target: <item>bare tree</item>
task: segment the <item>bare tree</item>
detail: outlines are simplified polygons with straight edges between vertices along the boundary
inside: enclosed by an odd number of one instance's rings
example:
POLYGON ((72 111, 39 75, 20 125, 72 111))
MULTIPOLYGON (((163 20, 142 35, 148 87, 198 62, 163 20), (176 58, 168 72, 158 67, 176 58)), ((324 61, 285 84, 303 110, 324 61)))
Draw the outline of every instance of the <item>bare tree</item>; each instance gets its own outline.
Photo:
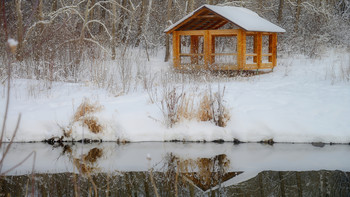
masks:
POLYGON ((193 11, 194 9, 195 0, 188 0, 187 5, 187 13, 189 13, 193 11))
POLYGON ((299 20, 300 20, 301 6, 302 0, 297 0, 297 2, 295 14, 295 18, 294 31, 295 33, 298 32, 299 20))
POLYGON ((51 12, 55 12, 58 8, 58 0, 53 0, 52 3, 51 8, 51 12))
POLYGON ((285 0, 279 0, 278 16, 277 19, 279 24, 281 24, 283 15, 284 1, 285 0))
POLYGON ((1 2, 1 10, 3 23, 3 27, 5 34, 5 38, 4 43, 8 38, 7 25, 6 16, 5 1, 1 1, 0 4, 1 2))
POLYGON ((112 40, 111 44, 112 52, 112 60, 115 60, 116 56, 116 42, 115 44, 116 40, 116 4, 112 4, 112 40))
MULTIPOLYGON (((105 3, 101 3, 100 10, 101 10, 100 13, 100 20, 103 21, 107 21, 105 20, 106 18, 106 7, 105 9, 106 4, 105 3)), ((101 25, 100 24, 98 33, 101 34, 104 30, 103 26, 101 25)), ((115 17, 116 19, 116 16, 115 17)))
POLYGON ((24 35, 23 28, 23 18, 21 8, 21 0, 16 0, 16 4, 17 20, 17 39, 18 43, 16 55, 16 59, 20 61, 24 60, 23 59, 22 55, 23 49, 23 33, 24 35))
POLYGON ((138 47, 140 43, 141 37, 141 36, 143 33, 143 26, 145 22, 145 18, 147 10, 147 4, 148 0, 142 0, 141 13, 141 15, 138 21, 138 25, 137 28, 138 26, 136 37, 137 41, 136 39, 135 47, 138 47))
POLYGON ((262 13, 263 11, 263 0, 258 0, 258 7, 259 13, 262 13))
MULTIPOLYGON (((166 47, 165 58, 165 60, 163 61, 168 62, 170 55, 170 41, 169 34, 166 34, 165 43, 166 47)), ((167 9, 167 16, 166 27, 169 23, 171 18, 172 4, 172 0, 168 0, 167 9)))
POLYGON ((120 14, 119 18, 120 18, 118 26, 118 32, 119 30, 118 37, 118 42, 126 43, 125 42, 126 35, 125 37, 127 27, 124 24, 125 19, 126 21, 126 12, 124 8, 126 8, 128 4, 128 1, 126 0, 121 0, 122 5, 121 5, 122 7, 120 9, 120 14))

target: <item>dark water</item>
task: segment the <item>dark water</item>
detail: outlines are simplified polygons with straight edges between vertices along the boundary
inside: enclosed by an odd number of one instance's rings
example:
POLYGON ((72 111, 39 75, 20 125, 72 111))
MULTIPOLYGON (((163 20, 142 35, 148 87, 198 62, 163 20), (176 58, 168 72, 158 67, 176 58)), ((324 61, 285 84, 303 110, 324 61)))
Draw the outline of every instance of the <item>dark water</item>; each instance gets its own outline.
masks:
POLYGON ((2 168, 3 173, 33 151, 37 154, 35 160, 31 158, 12 171, 0 178, 0 196, 24 196, 28 195, 41 196, 199 196, 350 196, 350 160, 349 156, 350 146, 343 145, 318 147, 310 144, 276 144, 272 146, 260 144, 245 144, 235 145, 228 143, 220 144, 208 143, 204 144, 190 143, 135 143, 120 145, 115 143, 63 145, 55 147, 41 143, 29 144, 15 144, 11 149, 2 168))

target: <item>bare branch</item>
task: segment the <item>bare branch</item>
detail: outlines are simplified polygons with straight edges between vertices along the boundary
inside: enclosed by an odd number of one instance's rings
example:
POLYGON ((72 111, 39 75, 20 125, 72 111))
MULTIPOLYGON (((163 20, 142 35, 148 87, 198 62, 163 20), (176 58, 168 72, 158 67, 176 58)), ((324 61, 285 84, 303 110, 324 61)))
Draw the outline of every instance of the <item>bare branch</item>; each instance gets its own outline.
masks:
POLYGON ((102 25, 109 37, 109 39, 112 39, 112 37, 104 23, 100 22, 102 21, 96 20, 92 20, 88 21, 85 25, 86 26, 90 23, 97 23, 101 25, 102 25))
POLYGON ((109 55, 111 56, 111 55, 108 50, 103 47, 100 43, 94 40, 86 38, 83 39, 86 41, 91 42, 97 45, 109 55))

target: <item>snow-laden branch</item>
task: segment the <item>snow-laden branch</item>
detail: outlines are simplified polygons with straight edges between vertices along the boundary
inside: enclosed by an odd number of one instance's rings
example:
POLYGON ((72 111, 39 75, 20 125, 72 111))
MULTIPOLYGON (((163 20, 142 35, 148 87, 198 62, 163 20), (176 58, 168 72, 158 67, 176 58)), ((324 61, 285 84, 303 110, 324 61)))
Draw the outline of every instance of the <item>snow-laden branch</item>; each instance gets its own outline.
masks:
POLYGON ((95 8, 95 7, 99 6, 107 11, 112 15, 113 15, 110 10, 109 10, 102 5, 102 4, 107 3, 115 4, 116 5, 130 14, 133 12, 131 11, 117 2, 112 0, 109 1, 100 1, 96 3, 92 6, 90 7, 89 12, 95 8))
POLYGON ((132 11, 135 11, 136 9, 134 5, 131 0, 129 0, 129 2, 132 8, 132 11))
POLYGON ((53 21, 51 20, 43 20, 45 21, 40 21, 36 22, 30 27, 29 27, 27 32, 26 33, 24 37, 23 46, 27 43, 28 40, 27 39, 28 37, 35 28, 39 25, 46 25, 51 23, 53 21))
POLYGON ((112 3, 109 1, 100 1, 96 3, 89 9, 89 12, 91 12, 94 8, 98 6, 103 9, 111 15, 114 16, 112 12, 104 6, 101 4, 105 2, 106 3, 112 3))
POLYGON ((75 6, 66 6, 68 7, 63 7, 59 9, 52 13, 48 13, 50 14, 48 15, 51 19, 52 17, 56 18, 59 14, 65 13, 67 11, 72 11, 76 13, 83 21, 84 19, 84 18, 80 13, 78 10, 75 10, 79 7, 75 6))
POLYGON ((93 23, 97 23, 101 25, 104 29, 108 35, 110 40, 111 38, 112 40, 112 37, 110 33, 105 25, 105 24, 98 20, 89 20, 85 25, 86 28, 88 25, 88 24, 93 23))

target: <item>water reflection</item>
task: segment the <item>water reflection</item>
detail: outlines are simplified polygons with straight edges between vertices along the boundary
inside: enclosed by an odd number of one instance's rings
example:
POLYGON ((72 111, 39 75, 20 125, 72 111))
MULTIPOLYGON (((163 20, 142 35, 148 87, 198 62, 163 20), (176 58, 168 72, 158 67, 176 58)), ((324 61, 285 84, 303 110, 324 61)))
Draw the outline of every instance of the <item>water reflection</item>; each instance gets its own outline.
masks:
POLYGON ((31 178, 32 161, 27 161, 6 176, 1 178, 0 187, 0 196, 24 196, 33 192, 37 196, 157 196, 226 196, 239 196, 243 195, 254 196, 350 196, 350 158, 345 156, 350 150, 350 146, 313 146, 309 144, 276 144, 272 146, 257 144, 245 144, 235 145, 228 143, 220 144, 208 143, 204 144, 188 143, 135 143, 120 145, 113 143, 91 144, 84 145, 80 144, 73 145, 69 144, 54 148, 46 144, 36 143, 34 144, 14 144, 3 167, 3 171, 9 168, 29 152, 36 150, 37 156, 35 163, 35 178, 31 178))

